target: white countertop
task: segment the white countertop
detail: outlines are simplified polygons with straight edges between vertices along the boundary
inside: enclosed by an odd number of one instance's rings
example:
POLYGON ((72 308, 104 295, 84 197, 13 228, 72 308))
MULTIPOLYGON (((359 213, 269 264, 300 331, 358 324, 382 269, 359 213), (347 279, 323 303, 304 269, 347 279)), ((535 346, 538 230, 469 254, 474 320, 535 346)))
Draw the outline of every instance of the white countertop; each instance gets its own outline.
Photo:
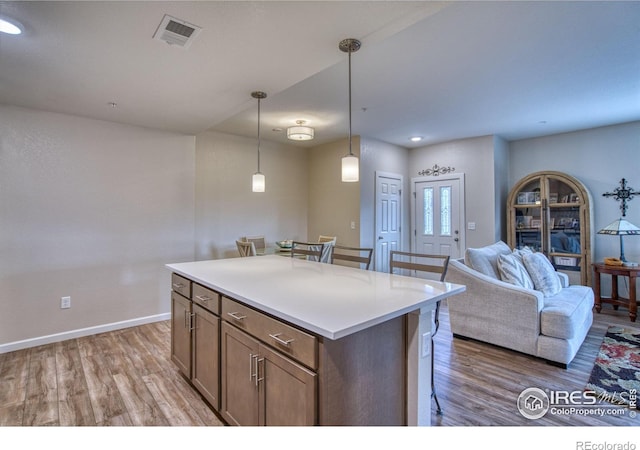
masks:
POLYGON ((274 255, 167 264, 169 269, 198 283, 314 333, 335 340, 418 309, 433 305, 439 300, 464 291, 465 286, 449 283, 444 283, 417 278, 365 270, 337 265, 313 262, 274 255))

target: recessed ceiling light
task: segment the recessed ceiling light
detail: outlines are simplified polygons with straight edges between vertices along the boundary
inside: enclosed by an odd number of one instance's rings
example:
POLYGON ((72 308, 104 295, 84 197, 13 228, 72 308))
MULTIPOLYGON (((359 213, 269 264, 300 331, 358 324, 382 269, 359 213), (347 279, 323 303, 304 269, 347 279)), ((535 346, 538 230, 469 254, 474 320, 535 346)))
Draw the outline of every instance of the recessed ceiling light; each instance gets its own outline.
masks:
POLYGON ((414 136, 410 138, 410 141, 414 142, 418 142, 422 140, 424 138, 421 136, 414 136))
POLYGON ((23 28, 21 24, 14 20, 4 17, 0 17, 0 32, 8 34, 17 35, 22 34, 23 28))

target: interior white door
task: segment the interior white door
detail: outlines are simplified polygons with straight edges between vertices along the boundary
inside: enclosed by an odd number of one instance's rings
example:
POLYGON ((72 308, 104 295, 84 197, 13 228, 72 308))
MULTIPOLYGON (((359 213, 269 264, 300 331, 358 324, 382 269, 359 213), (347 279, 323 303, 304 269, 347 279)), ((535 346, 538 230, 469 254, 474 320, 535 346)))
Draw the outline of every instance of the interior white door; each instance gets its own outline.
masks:
POLYGON ((435 180, 431 179, 427 180, 419 179, 414 180, 414 194, 415 200, 413 210, 415 229, 414 227, 413 251, 421 253, 448 255, 452 258, 459 258, 464 249, 464 221, 463 213, 464 209, 463 180, 461 176, 453 174, 452 176, 435 180))
POLYGON ((389 272, 389 252, 393 250, 401 250, 401 222, 402 212, 401 208, 402 202, 401 198, 402 192, 403 179, 401 175, 380 172, 376 172, 376 197, 375 201, 376 207, 375 217, 376 231, 376 240, 374 256, 376 271, 385 272, 389 272))

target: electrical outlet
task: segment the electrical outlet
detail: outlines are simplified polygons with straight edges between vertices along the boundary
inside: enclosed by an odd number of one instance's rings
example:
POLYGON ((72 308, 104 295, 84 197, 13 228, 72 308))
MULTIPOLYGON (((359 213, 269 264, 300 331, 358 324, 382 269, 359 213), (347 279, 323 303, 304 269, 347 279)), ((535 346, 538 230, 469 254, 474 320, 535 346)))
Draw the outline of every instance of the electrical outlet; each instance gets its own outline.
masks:
POLYGON ((71 297, 69 296, 64 296, 66 297, 61 297, 60 308, 63 309, 67 309, 71 307, 71 297))
POLYGON ((431 334, 432 333, 428 332, 422 334, 422 349, 421 353, 423 358, 425 358, 429 356, 431 351, 431 334))

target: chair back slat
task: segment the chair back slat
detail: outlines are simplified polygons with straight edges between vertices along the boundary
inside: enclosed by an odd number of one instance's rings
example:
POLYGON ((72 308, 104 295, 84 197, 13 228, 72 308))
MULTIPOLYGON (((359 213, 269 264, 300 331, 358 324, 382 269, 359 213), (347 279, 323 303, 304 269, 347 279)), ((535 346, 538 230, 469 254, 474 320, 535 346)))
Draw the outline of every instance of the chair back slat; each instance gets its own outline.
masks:
POLYGON ((255 246, 253 242, 244 241, 240 240, 236 240, 237 247, 240 257, 256 256, 257 254, 255 246))
POLYGON ((245 242, 253 242, 257 253, 264 253, 266 246, 266 241, 264 236, 246 236, 241 238, 241 240, 245 242))

